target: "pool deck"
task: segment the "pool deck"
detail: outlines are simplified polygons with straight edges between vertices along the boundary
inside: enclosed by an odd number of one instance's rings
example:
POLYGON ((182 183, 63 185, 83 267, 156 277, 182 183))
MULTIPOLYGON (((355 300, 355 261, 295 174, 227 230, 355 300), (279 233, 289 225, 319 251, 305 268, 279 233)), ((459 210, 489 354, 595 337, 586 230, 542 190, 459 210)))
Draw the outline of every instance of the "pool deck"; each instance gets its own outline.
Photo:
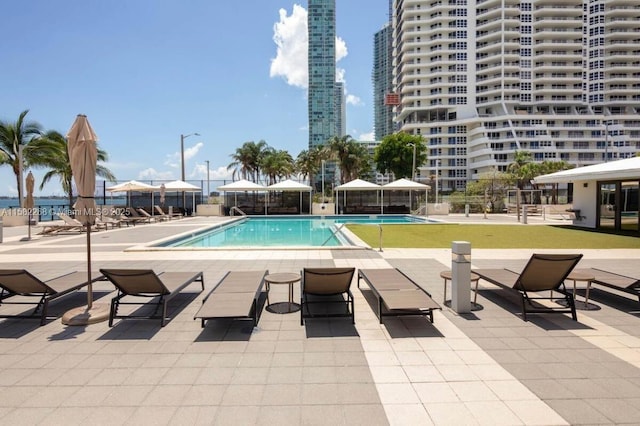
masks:
MULTIPOLYGON (((0 421, 4 424, 111 424, 325 425, 330 424, 368 425, 465 424, 495 425, 640 424, 640 305, 637 300, 594 287, 590 299, 594 309, 578 311, 578 323, 563 315, 538 315, 525 322, 521 319, 517 298, 481 280, 478 301, 482 308, 469 314, 458 314, 446 307, 436 312, 434 325, 418 317, 387 317, 381 326, 374 314, 375 303, 367 287, 352 285, 356 306, 356 325, 342 319, 312 319, 299 326, 299 313, 276 314, 263 309, 256 329, 242 321, 211 321, 203 328, 192 318, 205 296, 226 270, 266 270, 273 272, 298 272, 304 267, 352 266, 358 268, 399 267, 441 302, 444 288, 439 272, 450 267, 450 249, 316 250, 126 251, 130 247, 191 231, 223 218, 190 218, 91 233, 92 267, 152 268, 157 271, 204 271, 206 290, 200 294, 194 284, 170 303, 171 321, 162 329, 157 321, 124 320, 109 328, 106 322, 81 327, 63 325, 58 317, 40 328, 38 320, 0 319, 0 421)), ((33 227, 31 241, 21 241, 27 234, 27 227, 4 228, 0 249, 0 268, 25 268, 43 279, 74 270, 86 270, 86 235, 77 233, 42 238, 33 227)), ((597 267, 639 276, 640 242, 637 250, 580 250, 585 256, 578 267, 597 267)), ((472 267, 522 267, 533 252, 526 250, 473 249, 472 267)), ((517 223, 513 215, 451 215, 438 218, 447 221, 477 223, 517 223)), ((84 290, 52 303, 50 313, 59 317, 67 310, 87 304, 84 290)), ((108 303, 115 294, 113 286, 101 281, 94 286, 96 303, 108 303)), ((272 286, 270 301, 286 301, 287 286, 272 286)), ((529 216, 529 225, 561 223, 529 216)), ((1 305, 0 314, 22 312, 20 307, 1 305)), ((578 301, 585 294, 579 282, 578 301)))

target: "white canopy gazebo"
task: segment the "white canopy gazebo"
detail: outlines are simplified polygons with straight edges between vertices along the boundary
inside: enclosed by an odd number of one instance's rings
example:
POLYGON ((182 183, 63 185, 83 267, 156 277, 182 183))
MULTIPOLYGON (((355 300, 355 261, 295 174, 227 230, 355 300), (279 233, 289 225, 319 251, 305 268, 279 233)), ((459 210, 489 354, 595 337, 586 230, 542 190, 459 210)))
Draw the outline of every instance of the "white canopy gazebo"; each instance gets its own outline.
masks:
POLYGON ((131 204, 130 196, 131 192, 151 192, 152 196, 152 204, 153 202, 153 192, 161 190, 159 186, 155 186, 134 180, 129 181, 125 182, 106 188, 106 192, 107 191, 111 193, 116 192, 126 192, 127 196, 128 204, 131 204))
POLYGON ((195 212, 195 192, 201 192, 202 190, 201 188, 195 185, 185 182, 181 180, 177 180, 164 184, 165 188, 165 192, 192 192, 192 211, 195 212))
MULTIPOLYGON (((247 192, 251 191, 262 192, 266 191, 265 187, 259 184, 243 179, 242 180, 236 181, 229 184, 224 185, 217 187, 217 191, 228 192, 235 192, 234 207, 237 207, 237 192, 247 192)), ((265 204, 265 215, 266 213, 266 202, 265 204)))
MULTIPOLYGON (((381 191, 382 187, 379 185, 360 179, 356 179, 349 182, 335 187, 336 195, 336 205, 340 206, 339 205, 339 192, 343 190, 343 204, 346 204, 347 191, 381 191)), ((380 206, 380 211, 382 214, 382 198, 378 198, 378 203, 380 206)))
POLYGON ((402 178, 395 181, 389 183, 382 186, 383 194, 385 190, 386 191, 401 190, 405 190, 410 192, 409 202, 410 202, 409 208, 411 211, 411 191, 418 190, 424 190, 426 196, 431 187, 428 185, 406 179, 407 178, 402 178))
MULTIPOLYGON (((303 192, 309 192, 310 200, 310 213, 311 211, 312 196, 311 198, 312 187, 308 185, 304 184, 288 179, 266 187, 266 190, 272 192, 300 192, 299 202, 300 200, 300 208, 299 212, 302 213, 302 202, 303 204, 302 195, 303 192)), ((266 215, 266 208, 265 213, 266 215)))

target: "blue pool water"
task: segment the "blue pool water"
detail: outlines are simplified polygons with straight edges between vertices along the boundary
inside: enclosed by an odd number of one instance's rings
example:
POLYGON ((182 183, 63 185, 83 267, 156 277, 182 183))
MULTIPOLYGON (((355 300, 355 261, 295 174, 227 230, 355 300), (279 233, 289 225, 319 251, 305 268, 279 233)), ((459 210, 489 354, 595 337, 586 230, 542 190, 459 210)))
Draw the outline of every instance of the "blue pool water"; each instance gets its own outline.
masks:
POLYGON ((347 223, 370 224, 391 224, 426 223, 424 219, 406 215, 366 216, 323 216, 254 218, 248 218, 226 225, 203 231, 194 235, 163 243, 163 247, 283 247, 287 246, 326 247, 347 246, 352 244, 339 232, 335 232, 340 225, 347 223))

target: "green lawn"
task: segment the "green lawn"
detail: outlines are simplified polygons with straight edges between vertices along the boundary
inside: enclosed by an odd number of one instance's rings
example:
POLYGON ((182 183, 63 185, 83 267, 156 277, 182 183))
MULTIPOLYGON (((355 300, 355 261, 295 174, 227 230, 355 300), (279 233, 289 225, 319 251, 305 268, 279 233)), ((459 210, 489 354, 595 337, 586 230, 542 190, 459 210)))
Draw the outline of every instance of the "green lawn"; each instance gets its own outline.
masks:
MULTIPOLYGON (((640 248, 640 238, 636 236, 627 236, 596 232, 589 230, 563 226, 483 225, 461 224, 411 224, 407 225, 382 225, 382 248, 450 248, 452 241, 469 241, 473 248, 485 248, 506 249, 513 248, 542 249, 577 249, 640 248)), ((379 247, 380 243, 379 226, 357 225, 346 225, 351 231, 373 248, 379 247)))

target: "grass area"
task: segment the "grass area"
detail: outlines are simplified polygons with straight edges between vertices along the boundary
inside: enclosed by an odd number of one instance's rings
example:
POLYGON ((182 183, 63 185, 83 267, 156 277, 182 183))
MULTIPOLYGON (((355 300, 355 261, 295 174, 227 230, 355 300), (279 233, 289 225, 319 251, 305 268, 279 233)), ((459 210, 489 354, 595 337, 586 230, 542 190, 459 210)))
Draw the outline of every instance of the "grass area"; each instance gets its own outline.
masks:
MULTIPOLYGON (((450 248, 452 241, 469 241, 473 248, 516 249, 520 248, 535 249, 581 249, 640 248, 640 238, 636 236, 625 236, 572 227, 562 226, 485 225, 461 224, 411 224, 407 225, 382 225, 382 248, 450 248)), ((379 247, 380 243, 379 226, 359 225, 346 225, 351 231, 373 248, 379 247)))

